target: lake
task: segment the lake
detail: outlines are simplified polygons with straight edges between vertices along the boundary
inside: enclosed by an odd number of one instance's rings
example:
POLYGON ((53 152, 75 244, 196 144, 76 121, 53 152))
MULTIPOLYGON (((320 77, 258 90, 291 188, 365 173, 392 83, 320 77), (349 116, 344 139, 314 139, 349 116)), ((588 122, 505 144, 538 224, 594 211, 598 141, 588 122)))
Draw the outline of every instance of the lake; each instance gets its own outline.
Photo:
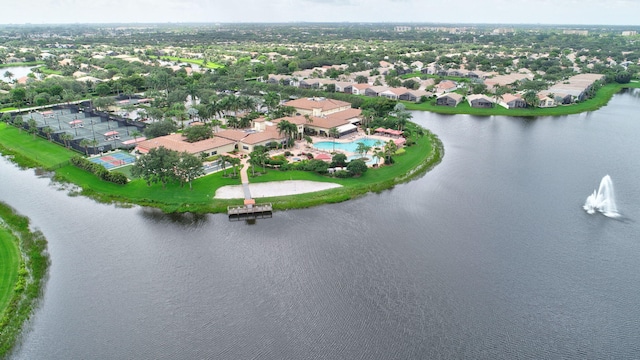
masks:
POLYGON ((187 358, 240 359, 627 359, 640 357, 640 182, 640 92, 633 90, 616 95, 607 106, 596 112, 560 117, 527 118, 452 116, 413 112, 414 121, 440 135, 446 152, 442 163, 420 179, 351 201, 301 210, 279 212, 253 225, 229 222, 225 215, 167 215, 153 209, 99 204, 87 198, 67 196, 71 189, 52 183, 46 174, 18 168, 0 159, 0 200, 12 205, 48 237, 52 264, 44 298, 12 359, 183 359, 187 358), (607 173, 613 181, 620 219, 588 214, 581 207, 607 173))
POLYGON ((0 80, 5 82, 9 82, 9 79, 4 76, 4 75, 7 71, 13 74, 13 76, 12 80, 16 80, 20 78, 28 75, 35 66, 14 66, 10 67, 0 68, 0 80))

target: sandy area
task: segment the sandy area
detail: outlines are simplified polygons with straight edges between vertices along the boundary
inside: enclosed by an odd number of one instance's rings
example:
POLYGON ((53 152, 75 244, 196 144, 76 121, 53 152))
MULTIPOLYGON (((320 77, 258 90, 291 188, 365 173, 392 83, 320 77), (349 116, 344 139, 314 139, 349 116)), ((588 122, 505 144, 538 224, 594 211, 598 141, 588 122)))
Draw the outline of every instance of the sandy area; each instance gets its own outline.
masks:
MULTIPOLYGON (((273 197, 300 194, 325 190, 343 186, 338 184, 332 183, 319 182, 300 180, 285 181, 262 183, 248 184, 252 197, 257 199, 263 197, 273 197)), ((232 186, 224 186, 218 189, 215 194, 215 198, 222 199, 227 199, 244 198, 243 190, 241 185, 236 185, 232 186)))

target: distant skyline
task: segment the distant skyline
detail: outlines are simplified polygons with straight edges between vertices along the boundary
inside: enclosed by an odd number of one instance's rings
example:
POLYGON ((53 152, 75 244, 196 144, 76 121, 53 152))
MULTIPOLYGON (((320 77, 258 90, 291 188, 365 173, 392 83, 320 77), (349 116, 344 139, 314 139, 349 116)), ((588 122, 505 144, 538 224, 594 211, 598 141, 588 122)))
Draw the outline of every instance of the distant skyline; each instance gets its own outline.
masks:
POLYGON ((428 0, 242 0, 235 1, 204 0, 31 0, 27 1, 12 1, 0 7, 1 11, 0 24, 116 23, 175 23, 198 22, 212 23, 251 22, 359 22, 509 24, 619 25, 640 26, 640 0, 567 0, 563 1, 543 0, 534 1, 526 0, 459 0, 451 2, 439 2, 428 0))

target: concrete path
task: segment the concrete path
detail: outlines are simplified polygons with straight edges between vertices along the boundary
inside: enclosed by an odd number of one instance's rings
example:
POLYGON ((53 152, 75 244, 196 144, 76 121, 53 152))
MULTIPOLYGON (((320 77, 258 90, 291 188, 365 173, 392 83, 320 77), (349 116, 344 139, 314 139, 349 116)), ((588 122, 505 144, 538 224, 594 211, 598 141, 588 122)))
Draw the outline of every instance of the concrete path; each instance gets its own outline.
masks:
POLYGON ((249 159, 245 158, 241 160, 242 168, 240 171, 241 182, 242 184, 244 195, 245 200, 250 200, 252 199, 249 187, 248 172, 249 165, 248 160, 249 159))

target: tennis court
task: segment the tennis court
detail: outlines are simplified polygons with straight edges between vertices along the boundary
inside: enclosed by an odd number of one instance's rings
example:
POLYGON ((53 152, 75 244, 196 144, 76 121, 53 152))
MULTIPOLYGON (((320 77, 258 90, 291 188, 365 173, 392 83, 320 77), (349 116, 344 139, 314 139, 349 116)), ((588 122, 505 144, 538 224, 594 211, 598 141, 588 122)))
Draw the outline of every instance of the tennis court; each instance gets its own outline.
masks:
POLYGON ((108 170, 118 167, 134 163, 136 159, 135 156, 125 152, 115 152, 103 156, 91 158, 89 160, 94 163, 102 165, 108 170))

